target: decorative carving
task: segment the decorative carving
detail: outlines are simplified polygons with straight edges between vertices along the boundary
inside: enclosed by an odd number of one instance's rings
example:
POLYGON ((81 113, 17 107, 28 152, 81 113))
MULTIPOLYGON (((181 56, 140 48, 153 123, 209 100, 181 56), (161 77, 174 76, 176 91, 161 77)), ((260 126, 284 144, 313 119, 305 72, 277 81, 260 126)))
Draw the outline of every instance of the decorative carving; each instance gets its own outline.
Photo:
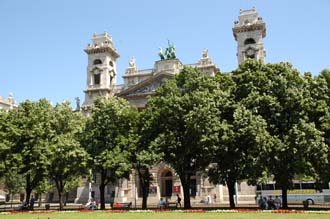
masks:
POLYGON ((165 83, 161 80, 157 80, 159 81, 155 81, 151 84, 136 90, 135 92, 130 94, 131 95, 144 93, 153 92, 159 87, 163 86, 163 83, 165 83))

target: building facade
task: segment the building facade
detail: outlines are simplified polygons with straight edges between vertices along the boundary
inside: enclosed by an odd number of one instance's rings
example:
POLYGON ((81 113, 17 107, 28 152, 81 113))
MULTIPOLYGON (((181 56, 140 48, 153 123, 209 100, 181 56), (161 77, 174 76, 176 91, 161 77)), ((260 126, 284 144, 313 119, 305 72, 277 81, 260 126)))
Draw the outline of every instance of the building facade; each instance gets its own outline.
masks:
MULTIPOLYGON (((94 34, 92 41, 84 51, 87 53, 88 57, 85 97, 81 110, 85 115, 89 115, 94 98, 100 96, 118 96, 127 99, 131 105, 135 106, 141 110, 146 106, 147 97, 155 94, 155 90, 159 87, 167 80, 179 73, 184 66, 188 66, 196 68, 202 72, 214 76, 217 71, 217 66, 208 55, 208 49, 203 50, 200 58, 196 63, 190 64, 183 64, 180 60, 175 57, 175 48, 169 41, 169 46, 173 51, 172 56, 166 56, 160 47, 160 60, 155 61, 154 66, 149 69, 138 69, 134 57, 129 60, 128 66, 123 77, 124 81, 124 85, 116 85, 116 78, 117 74, 116 65, 116 61, 119 57, 119 53, 115 47, 111 37, 108 33, 98 34, 94 34)), ((266 35, 266 28, 265 24, 259 16, 255 8, 248 10, 241 10, 238 19, 234 24, 232 31, 237 44, 237 56, 239 64, 248 58, 260 60, 265 63, 265 51, 263 43, 263 39, 266 35)), ((153 177, 152 184, 149 191, 148 203, 157 203, 161 197, 167 197, 170 201, 174 201, 177 193, 183 198, 183 192, 179 177, 171 167, 165 163, 162 163, 153 167, 150 171, 153 177)), ((115 201, 122 202, 131 202, 138 205, 142 203, 140 191, 139 181, 136 174, 133 169, 129 179, 120 179, 116 185, 109 185, 106 189, 105 198, 109 201, 111 196, 115 196, 115 201)), ((199 203, 209 194, 213 195, 216 194, 218 203, 228 203, 228 192, 227 187, 220 185, 214 185, 208 181, 207 177, 200 173, 196 173, 192 178, 192 183, 190 187, 192 205, 199 203)), ((87 182, 84 186, 78 188, 75 195, 75 202, 86 202, 91 191, 94 198, 99 199, 98 176, 92 185, 87 182)), ((237 194, 236 199, 238 203, 249 202, 255 202, 255 187, 249 186, 244 182, 236 186, 237 194)))
POLYGON ((8 98, 5 98, 0 96, 0 110, 10 110, 18 107, 17 103, 16 102, 13 97, 13 94, 11 93, 10 92, 8 98))

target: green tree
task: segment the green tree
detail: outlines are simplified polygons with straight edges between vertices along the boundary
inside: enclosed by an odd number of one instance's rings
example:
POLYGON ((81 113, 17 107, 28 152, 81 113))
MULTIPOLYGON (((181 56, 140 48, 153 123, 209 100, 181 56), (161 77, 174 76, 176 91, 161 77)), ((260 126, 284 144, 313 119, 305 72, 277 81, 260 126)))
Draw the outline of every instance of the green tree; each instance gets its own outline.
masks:
POLYGON ((133 157, 132 159, 134 167, 135 172, 139 179, 139 184, 141 189, 142 197, 142 209, 147 209, 147 198, 149 193, 149 189, 151 182, 153 178, 149 171, 152 166, 162 159, 162 153, 157 153, 155 146, 152 142, 155 136, 153 130, 150 130, 148 124, 150 113, 150 111, 143 111, 139 113, 137 125, 134 134, 131 138, 135 141, 134 153, 132 153, 133 157))
POLYGON ((9 111, 7 119, 9 125, 7 126, 8 130, 7 134, 9 137, 7 138, 11 145, 10 152, 7 157, 7 167, 16 169, 18 174, 22 174, 25 179, 25 186, 26 198, 25 203, 28 204, 32 190, 42 183, 44 178, 47 176, 47 172, 49 165, 49 158, 51 155, 50 142, 54 135, 54 133, 51 128, 52 112, 52 106, 47 100, 42 99, 36 102, 26 101, 19 104, 18 109, 9 111))
POLYGON ((25 185, 25 181, 22 175, 20 174, 16 174, 18 173, 14 171, 16 170, 11 170, 7 172, 6 173, 3 178, 3 183, 5 187, 5 188, 8 192, 9 195, 11 195, 11 208, 13 203, 13 198, 14 194, 21 193, 23 190, 24 192, 25 185))
POLYGON ((320 74, 313 78, 310 73, 305 73, 305 77, 308 82, 306 89, 310 92, 310 101, 307 102, 308 114, 310 120, 314 122, 316 128, 323 132, 323 136, 326 149, 325 156, 321 156, 320 158, 313 161, 313 165, 317 167, 319 175, 315 180, 321 185, 325 183, 326 185, 330 180, 330 173, 329 169, 330 157, 330 69, 324 69, 320 74))
POLYGON ((309 120, 307 107, 310 100, 309 91, 306 89, 307 83, 306 79, 295 69, 288 63, 270 64, 264 65, 259 62, 249 60, 244 63, 236 70, 232 72, 233 78, 237 86, 235 93, 236 100, 241 103, 254 114, 261 115, 267 123, 267 129, 275 143, 266 159, 269 173, 274 175, 274 179, 278 185, 282 188, 283 207, 287 209, 287 191, 292 185, 292 179, 298 175, 315 175, 316 171, 312 161, 318 156, 324 157, 325 150, 322 138, 322 133, 318 131, 313 123, 309 120), (314 153, 305 153, 307 152, 316 152, 314 153))
POLYGON ((50 146, 53 156, 50 157, 50 163, 48 177, 54 181, 58 193, 60 208, 61 211, 63 208, 63 195, 75 186, 79 180, 83 175, 87 175, 88 171, 87 166, 89 157, 85 149, 80 146, 79 137, 81 136, 84 125, 84 120, 79 112, 74 112, 71 108, 69 102, 65 102, 62 104, 57 104, 54 109, 54 115, 52 123, 52 128, 54 129, 55 135, 50 144, 50 146))
POLYGON ((261 177, 263 173, 262 160, 269 150, 271 143, 271 139, 266 129, 267 125, 261 116, 256 116, 239 104, 234 103, 230 104, 220 105, 220 110, 219 119, 220 125, 217 127, 219 136, 216 144, 217 148, 208 172, 211 182, 220 183, 227 185, 229 194, 230 207, 233 208, 235 207, 234 195, 236 194, 235 187, 236 182, 239 182, 243 180, 249 180, 248 182, 255 184, 257 177, 261 177))
POLYGON ((145 123, 147 129, 153 132, 155 139, 152 143, 157 146, 157 152, 163 153, 164 161, 171 165, 179 176, 182 184, 184 195, 184 208, 191 208, 190 199, 190 194, 191 176, 195 175, 197 171, 201 171, 205 169, 209 163, 208 155, 210 154, 211 140, 206 133, 213 129, 208 129, 209 126, 213 126, 212 114, 208 111, 212 109, 212 97, 210 94, 216 89, 217 85, 212 77, 203 74, 192 68, 184 68, 173 80, 167 81, 163 87, 159 88, 156 92, 156 96, 149 99, 147 105, 146 112, 150 116, 145 123))
POLYGON ((13 128, 10 123, 8 119, 8 112, 3 110, 0 110, 0 140, 1 138, 0 145, 0 178, 4 176, 7 171, 6 170, 6 165, 7 157, 10 152, 11 146, 12 148, 12 143, 10 140, 10 130, 13 128))
POLYGON ((86 149, 92 158, 92 166, 94 173, 99 173, 101 177, 99 189, 100 189, 101 209, 105 209, 105 199, 104 194, 105 186, 109 183, 114 183, 118 178, 127 177, 132 166, 131 163, 131 149, 132 145, 130 142, 131 138, 129 136, 134 126, 137 111, 129 105, 129 104, 126 100, 115 97, 110 98, 99 98, 94 101, 94 106, 92 112, 92 116, 88 119, 84 133, 83 146, 84 144, 86 149))

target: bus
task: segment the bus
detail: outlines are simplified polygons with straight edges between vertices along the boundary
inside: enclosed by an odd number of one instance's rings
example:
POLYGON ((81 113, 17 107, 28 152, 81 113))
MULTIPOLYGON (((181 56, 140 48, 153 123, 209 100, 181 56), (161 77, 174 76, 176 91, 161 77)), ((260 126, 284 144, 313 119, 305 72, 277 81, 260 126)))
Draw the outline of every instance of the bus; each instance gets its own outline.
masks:
MULTIPOLYGON (((308 201, 309 204, 320 204, 318 205, 330 204, 330 183, 327 183, 321 186, 321 191, 317 190, 316 187, 315 182, 311 181, 293 181, 293 188, 287 191, 287 200, 288 204, 301 204, 305 201, 308 201)), ((282 191, 280 187, 274 181, 270 181, 265 184, 257 185, 256 191, 257 193, 257 197, 260 196, 269 198, 271 195, 273 199, 276 196, 282 197, 282 191)))

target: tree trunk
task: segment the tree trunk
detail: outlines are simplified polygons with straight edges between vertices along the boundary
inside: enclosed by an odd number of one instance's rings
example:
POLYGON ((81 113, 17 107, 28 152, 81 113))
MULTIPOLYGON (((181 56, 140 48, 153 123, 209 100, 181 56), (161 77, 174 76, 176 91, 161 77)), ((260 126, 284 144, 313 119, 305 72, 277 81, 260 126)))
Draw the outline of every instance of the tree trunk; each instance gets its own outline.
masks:
POLYGON ((180 174, 180 178, 183 189, 184 195, 184 209, 191 209, 190 196, 190 175, 188 174, 186 174, 182 176, 180 174))
POLYGON ((62 182, 60 181, 56 181, 56 185, 58 193, 59 201, 60 210, 63 210, 63 193, 64 187, 62 182))
POLYGON ((99 188, 100 192, 100 209, 103 210, 105 209, 105 194, 106 178, 106 171, 101 171, 101 180, 99 188))
POLYGON ((41 203, 42 203, 41 199, 42 197, 42 193, 40 192, 38 197, 39 197, 38 207, 41 207, 41 203))
POLYGON ((28 206, 29 206, 29 202, 32 190, 31 185, 31 183, 30 174, 27 174, 26 179, 26 186, 25 190, 26 194, 25 205, 28 206))
POLYGON ((146 177, 149 177, 149 172, 148 170, 144 170, 147 171, 142 174, 140 170, 136 170, 138 171, 139 179, 142 191, 142 209, 147 209, 147 199, 148 195, 147 191, 148 187, 148 183, 146 177))
POLYGON ((63 192, 58 191, 59 201, 60 210, 63 210, 63 192))
POLYGON ((235 181, 227 181, 227 186, 229 194, 230 208, 235 208, 235 203, 234 199, 235 191, 235 181))
POLYGON ((142 209, 147 209, 147 194, 146 187, 144 184, 142 187, 142 199, 143 197, 142 202, 142 209))
POLYGON ((101 183, 99 187, 100 191, 100 209, 103 210, 105 209, 105 185, 102 179, 101 178, 101 183))
POLYGON ((288 208, 287 197, 287 188, 286 186, 282 186, 282 207, 283 209, 287 209, 288 208))
POLYGON ((11 193, 11 208, 13 208, 13 201, 14 193, 11 193))

